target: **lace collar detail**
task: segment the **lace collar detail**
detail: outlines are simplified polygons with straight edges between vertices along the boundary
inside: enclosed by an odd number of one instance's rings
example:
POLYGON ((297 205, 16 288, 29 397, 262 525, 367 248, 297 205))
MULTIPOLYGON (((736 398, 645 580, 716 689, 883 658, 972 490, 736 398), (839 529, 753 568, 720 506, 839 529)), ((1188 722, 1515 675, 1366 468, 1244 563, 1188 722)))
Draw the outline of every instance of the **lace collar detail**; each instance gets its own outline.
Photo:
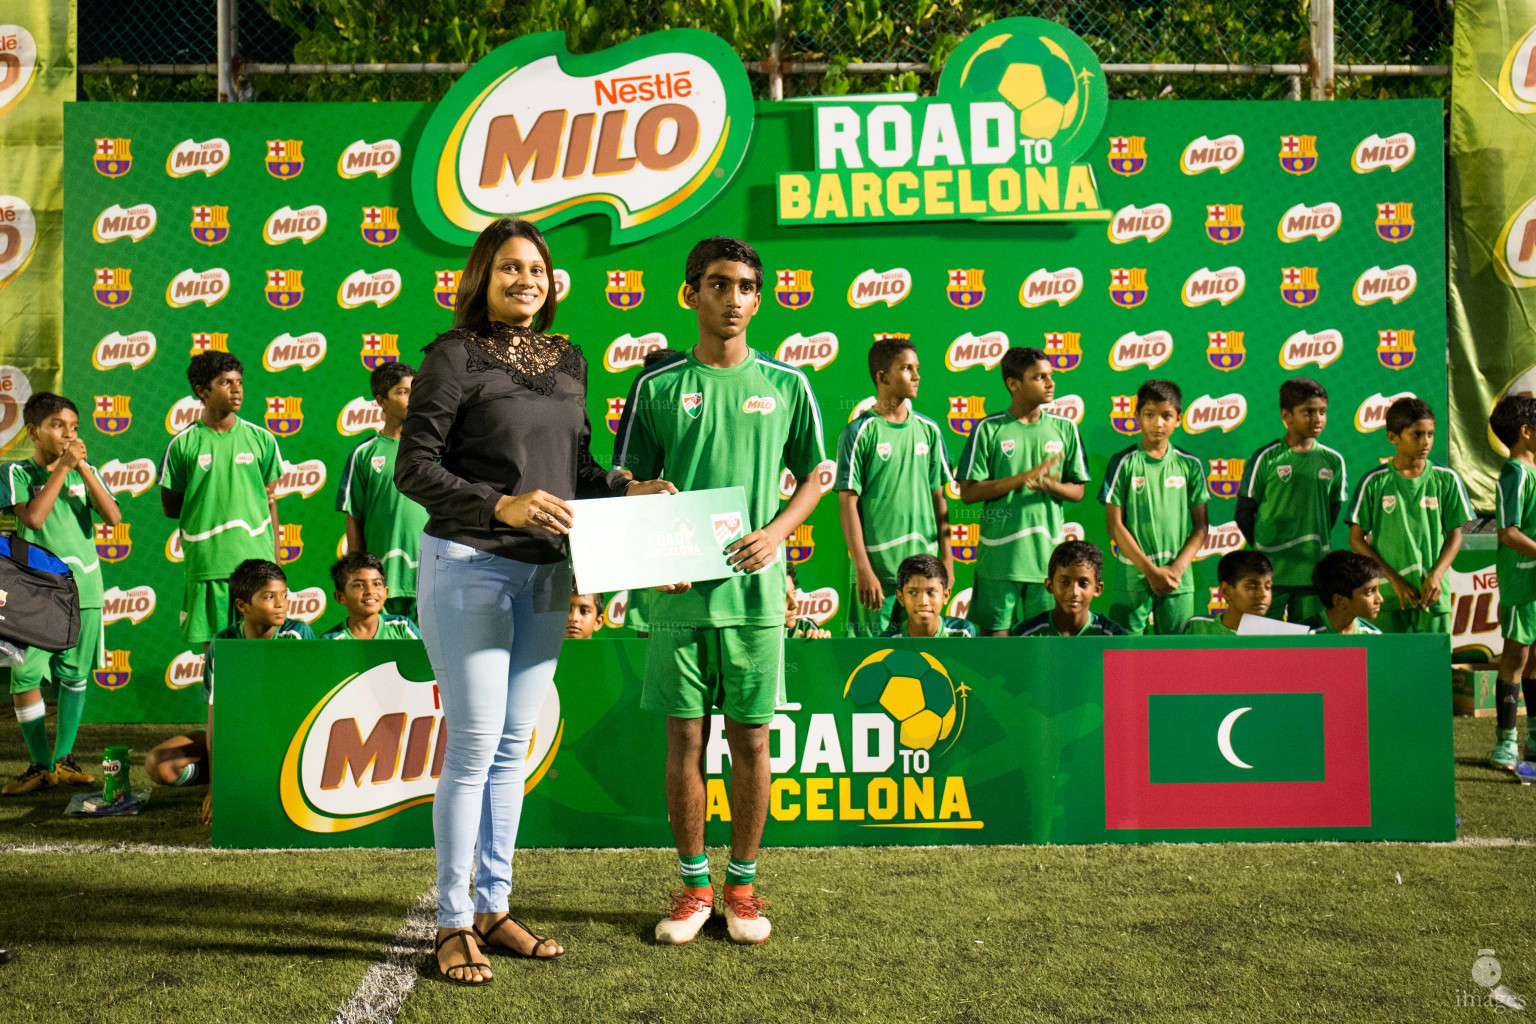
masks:
POLYGON ((494 320, 482 325, 452 332, 463 338, 467 354, 466 369, 471 372, 503 371, 521 386, 544 396, 552 395, 556 386, 556 373, 563 373, 579 382, 586 382, 586 362, 580 350, 563 337, 547 335, 526 327, 513 327, 494 320))

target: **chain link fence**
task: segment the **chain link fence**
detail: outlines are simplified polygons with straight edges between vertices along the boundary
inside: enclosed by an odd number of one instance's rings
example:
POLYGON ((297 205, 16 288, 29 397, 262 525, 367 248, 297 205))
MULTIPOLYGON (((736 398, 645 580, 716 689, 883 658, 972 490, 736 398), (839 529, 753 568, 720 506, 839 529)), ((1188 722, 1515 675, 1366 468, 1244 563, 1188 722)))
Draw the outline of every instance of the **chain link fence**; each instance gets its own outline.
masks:
POLYGON ((623 4, 582 0, 138 0, 78 0, 81 97, 96 100, 218 100, 220 92, 220 33, 224 31, 229 71, 224 90, 239 100, 433 100, 442 96, 466 67, 506 40, 536 31, 564 31, 572 52, 592 52, 662 28, 697 27, 719 34, 740 53, 760 98, 878 92, 932 93, 944 61, 966 34, 998 18, 1025 15, 1057 21, 1083 37, 1105 64, 1111 95, 1117 98, 1296 99, 1313 94, 1312 63, 1327 67, 1319 39, 1329 39, 1337 72, 1331 87, 1338 97, 1445 96, 1452 35, 1452 0, 1007 0, 631 0, 623 4))

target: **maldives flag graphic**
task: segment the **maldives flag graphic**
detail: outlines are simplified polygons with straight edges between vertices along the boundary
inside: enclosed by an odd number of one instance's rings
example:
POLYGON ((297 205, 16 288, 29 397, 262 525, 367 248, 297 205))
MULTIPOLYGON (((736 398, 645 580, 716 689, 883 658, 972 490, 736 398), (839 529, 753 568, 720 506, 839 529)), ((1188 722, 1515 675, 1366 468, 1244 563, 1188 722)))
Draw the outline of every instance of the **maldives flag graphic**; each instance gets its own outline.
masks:
POLYGON ((1105 651, 1104 659, 1106 829, 1333 827, 1365 827, 1371 825, 1366 651, 1362 648, 1105 651))

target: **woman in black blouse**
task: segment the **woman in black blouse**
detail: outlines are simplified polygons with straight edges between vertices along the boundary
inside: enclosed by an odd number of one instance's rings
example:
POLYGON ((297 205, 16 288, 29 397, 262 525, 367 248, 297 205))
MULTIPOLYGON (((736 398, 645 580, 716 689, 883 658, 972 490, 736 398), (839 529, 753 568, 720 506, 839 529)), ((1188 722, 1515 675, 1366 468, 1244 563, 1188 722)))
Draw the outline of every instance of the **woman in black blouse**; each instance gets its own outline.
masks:
POLYGON ((461 984, 487 984, 493 979, 483 949, 546 960, 564 954, 560 944, 540 937, 508 915, 511 868, 533 729, 555 671, 573 586, 566 541, 573 515, 567 499, 676 491, 665 481, 632 481, 624 470, 605 471, 592 459, 586 403, 586 363, 579 349, 548 332, 555 315, 551 260, 543 235, 525 220, 501 219, 484 229, 472 248, 456 296, 454 327, 428 345, 416 376, 396 463, 395 484, 430 513, 421 544, 418 584, 419 622, 438 685, 447 729, 447 749, 433 807, 438 879, 438 960, 444 975, 461 984), (476 862, 474 906, 468 892, 472 850, 476 862))

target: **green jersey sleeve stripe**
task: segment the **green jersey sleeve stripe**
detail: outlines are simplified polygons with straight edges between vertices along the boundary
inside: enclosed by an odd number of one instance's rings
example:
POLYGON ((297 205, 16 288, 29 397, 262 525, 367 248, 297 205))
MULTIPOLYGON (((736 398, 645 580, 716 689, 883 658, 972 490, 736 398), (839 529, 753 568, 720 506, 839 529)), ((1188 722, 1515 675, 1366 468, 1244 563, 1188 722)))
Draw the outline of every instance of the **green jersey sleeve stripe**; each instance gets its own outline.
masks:
POLYGON ((24 465, 18 462, 10 464, 8 468, 8 482, 7 486, 8 496, 7 506, 12 507, 30 500, 27 485, 27 476, 24 465))
POLYGON ((347 459, 345 472, 342 476, 337 495, 336 510, 343 513, 355 515, 354 511, 351 506, 351 491, 356 472, 357 463, 363 450, 372 444, 373 439, 371 438, 355 446, 347 459))
POLYGON ((1354 502, 1346 519, 1347 522, 1358 524, 1368 491, 1372 486, 1373 480, 1384 475, 1390 469, 1390 464, 1385 464, 1370 471, 1360 480, 1354 502))
POLYGON ((860 461, 859 441, 863 434, 874 422, 871 413, 865 413, 845 430, 845 437, 850 430, 852 434, 846 448, 847 465, 842 463, 845 454, 841 442, 839 446, 839 463, 835 483, 837 489, 860 492, 866 475, 860 461), (852 486, 855 473, 861 486, 857 488, 852 486))
POLYGON ((1431 467, 1438 473, 1447 474, 1454 483, 1464 517, 1461 521, 1465 522, 1473 518, 1475 514, 1472 509, 1469 497, 1462 480, 1458 473, 1448 467, 1435 466, 1431 467))
POLYGON ((1342 454, 1335 450, 1318 442, 1314 442, 1319 448, 1333 456, 1338 464, 1340 496, 1341 503, 1347 499, 1348 493, 1348 477, 1347 464, 1342 454))
POLYGON ((632 385, 621 420, 618 442, 615 451, 614 466, 621 469, 627 466, 629 448, 635 417, 638 413, 639 405, 639 397, 647 382, 657 375, 677 368, 686 363, 686 356, 680 352, 677 358, 658 365, 638 375, 632 385))
POLYGON ((971 436, 968 440, 968 448, 970 456, 960 479, 973 479, 970 475, 974 469, 976 458, 981 446, 979 441, 982 430, 989 424, 1001 420, 1004 414, 1000 413, 985 417, 974 424, 971 436))
POLYGON ((1082 443, 1076 424, 1070 419, 1050 413, 1045 413, 1063 422, 1069 431, 1073 441, 1074 452, 1073 469, 1084 483, 1089 480, 1089 476, 1082 443))
POLYGON ((804 399, 809 404, 815 429, 816 443, 820 461, 825 461, 824 429, 819 408, 808 378, 803 371, 759 353, 755 356, 759 366, 781 370, 793 376, 799 383, 804 393, 804 399))
POLYGON ((1263 462, 1270 453, 1280 446, 1281 442, 1277 441, 1259 450, 1251 459, 1248 468, 1249 476, 1248 485, 1244 490, 1242 497, 1255 498, 1254 489, 1263 467, 1263 462))
POLYGON ((913 415, 930 430, 930 450, 937 452, 940 460, 946 482, 952 484, 955 479, 953 469, 948 458, 947 449, 944 443, 942 432, 937 422, 913 410, 913 415))
POLYGON ((196 426, 196 420, 171 438, 162 457, 159 479, 159 485, 165 488, 170 459, 173 451, 184 436, 196 426))
POLYGON ((1120 472, 1135 449, 1127 448, 1111 457, 1111 461, 1106 468, 1105 475, 1098 499, 1102 504, 1111 504, 1120 472))
POLYGON ((1521 488, 1518 468, 1514 462, 1507 462, 1499 478, 1496 488, 1496 514, 1499 528, 1505 528, 1516 524, 1518 520, 1518 501, 1521 488))

